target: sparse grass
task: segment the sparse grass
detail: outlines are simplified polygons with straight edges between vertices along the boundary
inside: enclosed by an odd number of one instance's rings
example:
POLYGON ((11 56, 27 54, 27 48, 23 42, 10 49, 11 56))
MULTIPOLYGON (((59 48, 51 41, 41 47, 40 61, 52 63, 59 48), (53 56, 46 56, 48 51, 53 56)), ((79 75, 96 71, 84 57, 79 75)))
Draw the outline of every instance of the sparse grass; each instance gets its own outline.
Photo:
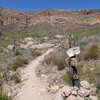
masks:
POLYGON ((1 92, 0 95, 0 100, 12 100, 11 97, 7 96, 6 94, 1 92))
POLYGON ((28 60, 26 59, 22 59, 18 58, 20 59, 17 58, 16 60, 12 62, 11 66, 11 70, 12 68, 15 72, 18 68, 23 67, 27 64, 28 64, 28 60))
POLYGON ((3 49, 4 49, 1 45, 0 47, 0 53, 3 53, 3 49))
POLYGON ((100 100, 100 91, 97 95, 98 99, 99 100, 100 100))
POLYGON ((84 33, 85 31, 85 29, 80 27, 76 27, 78 28, 72 29, 72 33, 75 35, 80 35, 84 33))
POLYGON ((62 50, 55 50, 55 51, 51 53, 47 56, 46 55, 45 60, 46 64, 51 64, 51 63, 57 66, 59 71, 60 70, 61 70, 65 68, 65 61, 66 55, 64 51, 62 50))
POLYGON ((39 37, 37 38, 42 37, 48 36, 46 35, 49 33, 46 32, 35 32, 31 33, 32 35, 32 37, 39 37))
POLYGON ((100 27, 95 27, 91 29, 92 34, 96 33, 94 34, 100 34, 100 27))
POLYGON ((21 82, 21 78, 19 74, 17 73, 15 74, 11 77, 11 80, 14 80, 15 84, 17 84, 21 82))
POLYGON ((41 49, 35 49, 33 50, 32 51, 32 56, 37 56, 35 57, 42 55, 43 54, 43 50, 41 49))
POLYGON ((62 79, 63 77, 64 82, 70 85, 72 85, 71 81, 71 77, 70 73, 66 72, 63 76, 62 79))
POLYGON ((86 80, 90 82, 91 83, 95 84, 95 85, 100 91, 100 65, 99 67, 100 64, 98 60, 97 61, 91 60, 89 61, 84 61, 83 65, 82 65, 78 68, 80 68, 80 79, 82 80, 86 80))
POLYGON ((4 72, 4 71, 0 65, 0 79, 1 81, 4 77, 4 74, 3 76, 4 72))
POLYGON ((96 44, 92 44, 92 45, 85 49, 84 58, 86 60, 91 60, 89 59, 97 60, 99 58, 100 54, 100 50, 98 45, 96 44))

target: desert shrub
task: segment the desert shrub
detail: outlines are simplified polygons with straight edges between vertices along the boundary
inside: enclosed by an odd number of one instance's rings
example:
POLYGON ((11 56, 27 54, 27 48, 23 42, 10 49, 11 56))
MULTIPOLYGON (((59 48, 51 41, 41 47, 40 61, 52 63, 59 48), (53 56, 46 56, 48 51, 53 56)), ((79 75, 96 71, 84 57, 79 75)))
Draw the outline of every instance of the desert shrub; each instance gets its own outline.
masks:
POLYGON ((99 67, 100 63, 98 59, 97 61, 95 60, 91 60, 89 61, 80 62, 82 63, 82 66, 78 67, 80 68, 80 72, 79 75, 80 73, 80 78, 81 80, 85 80, 89 81, 89 82, 94 84, 100 92, 100 65, 99 67))
POLYGON ((16 51, 14 54, 16 56, 21 55, 21 52, 17 50, 16 51))
POLYGON ((44 52, 40 49, 35 49, 33 50, 32 51, 32 56, 37 56, 35 57, 42 55, 43 53, 44 52))
POLYGON ((96 44, 92 44, 91 46, 87 48, 84 54, 84 59, 87 60, 93 59, 96 60, 99 58, 99 52, 100 54, 99 46, 96 44))
POLYGON ((16 84, 21 82, 21 79, 19 74, 17 73, 15 74, 11 77, 11 80, 15 80, 14 81, 16 84))
POLYGON ((70 85, 72 85, 71 80, 71 74, 67 72, 63 75, 63 78, 64 82, 70 85))
POLYGON ((66 55, 64 51, 62 50, 55 50, 55 51, 51 53, 47 56, 45 57, 45 61, 47 64, 51 64, 52 63, 58 67, 58 70, 61 70, 65 68, 65 61, 66 55))
POLYGON ((24 67, 25 64, 28 64, 28 60, 26 59, 21 59, 19 58, 18 60, 18 58, 12 62, 11 67, 15 72, 19 67, 24 67))
POLYGON ((5 72, 3 68, 2 67, 1 65, 0 68, 0 84, 2 84, 2 79, 3 81, 5 77, 4 74, 5 72))
POLYGON ((3 47, 0 47, 0 53, 3 53, 3 47))
POLYGON ((3 34, 0 30, 0 38, 3 34))
POLYGON ((100 73, 96 73, 96 77, 95 78, 96 82, 96 86, 99 91, 100 91, 100 73))
POLYGON ((44 62, 48 65, 52 63, 52 53, 49 53, 49 55, 45 56, 45 58, 44 62))
POLYGON ((0 100, 11 100, 11 97, 8 96, 4 93, 0 92, 0 100))
POLYGON ((100 100, 100 91, 97 95, 98 99, 99 100, 100 100))

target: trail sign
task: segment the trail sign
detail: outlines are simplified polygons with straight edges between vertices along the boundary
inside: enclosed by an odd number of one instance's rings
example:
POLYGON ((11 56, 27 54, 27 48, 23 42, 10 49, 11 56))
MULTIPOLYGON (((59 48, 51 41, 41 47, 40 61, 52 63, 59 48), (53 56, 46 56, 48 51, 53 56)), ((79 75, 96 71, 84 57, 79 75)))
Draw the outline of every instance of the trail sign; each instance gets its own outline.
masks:
POLYGON ((68 48, 67 52, 66 52, 69 57, 73 57, 72 56, 80 54, 80 47, 74 47, 69 49, 68 48))

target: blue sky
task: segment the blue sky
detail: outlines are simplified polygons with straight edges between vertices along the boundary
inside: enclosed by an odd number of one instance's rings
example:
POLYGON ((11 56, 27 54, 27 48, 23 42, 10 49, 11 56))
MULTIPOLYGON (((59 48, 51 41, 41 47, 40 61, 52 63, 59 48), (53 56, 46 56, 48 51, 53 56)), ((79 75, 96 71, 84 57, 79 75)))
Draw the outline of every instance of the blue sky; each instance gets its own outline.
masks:
POLYGON ((100 0, 0 0, 0 7, 5 8, 20 9, 18 10, 26 11, 30 10, 35 11, 49 9, 79 9, 77 10, 84 9, 90 9, 95 8, 100 9, 100 0))

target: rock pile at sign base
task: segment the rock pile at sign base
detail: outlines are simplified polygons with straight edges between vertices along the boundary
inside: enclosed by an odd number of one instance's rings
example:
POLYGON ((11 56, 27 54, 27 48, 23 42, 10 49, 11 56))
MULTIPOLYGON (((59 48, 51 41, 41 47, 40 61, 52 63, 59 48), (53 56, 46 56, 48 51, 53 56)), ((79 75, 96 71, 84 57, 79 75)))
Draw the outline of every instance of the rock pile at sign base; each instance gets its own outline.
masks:
POLYGON ((55 100, 98 100, 97 96, 96 95, 96 88, 92 85, 94 84, 90 84, 86 81, 81 81, 80 83, 81 85, 79 89, 78 87, 64 86, 63 88, 59 89, 59 90, 56 95, 54 99, 55 100))

